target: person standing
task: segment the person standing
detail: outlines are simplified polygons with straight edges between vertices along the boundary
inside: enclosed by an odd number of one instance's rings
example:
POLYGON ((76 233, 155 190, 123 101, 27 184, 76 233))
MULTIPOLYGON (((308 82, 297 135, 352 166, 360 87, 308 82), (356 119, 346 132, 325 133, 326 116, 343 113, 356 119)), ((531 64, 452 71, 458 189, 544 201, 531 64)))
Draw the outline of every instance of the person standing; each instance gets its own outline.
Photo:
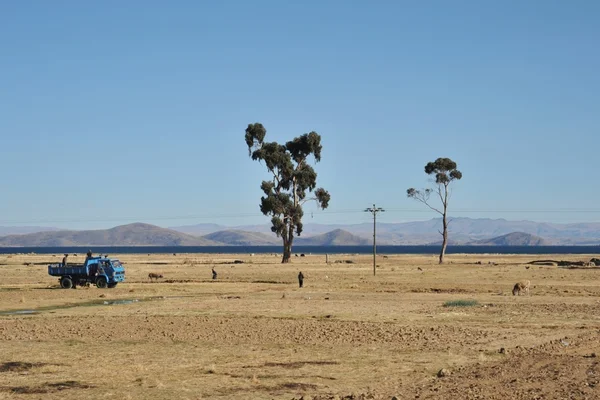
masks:
POLYGON ((215 280, 217 279, 217 273, 214 269, 213 267, 212 270, 212 279, 215 280))
POLYGON ((88 259, 89 261, 92 257, 92 251, 90 250, 88 250, 84 263, 84 266, 87 265, 88 259))
POLYGON ((64 254, 64 256, 62 260, 62 267, 66 267, 67 266, 67 262, 68 254, 64 254))
POLYGON ((300 271, 298 275, 299 287, 300 288, 304 287, 303 286, 304 275, 303 275, 301 271, 300 271))

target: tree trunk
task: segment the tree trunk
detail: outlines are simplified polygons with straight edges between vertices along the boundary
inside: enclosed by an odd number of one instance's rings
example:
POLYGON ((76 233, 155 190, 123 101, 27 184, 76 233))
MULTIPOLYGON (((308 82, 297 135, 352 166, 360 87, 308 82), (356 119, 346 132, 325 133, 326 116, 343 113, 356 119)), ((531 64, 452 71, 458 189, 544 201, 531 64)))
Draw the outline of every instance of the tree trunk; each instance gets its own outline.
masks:
POLYGON ((284 246, 283 254, 282 263, 290 263, 291 261, 291 256, 293 237, 293 231, 289 231, 287 238, 284 234, 283 239, 283 248, 284 246))
POLYGON ((442 246, 439 258, 439 264, 443 264, 444 260, 445 252, 447 247, 448 235, 448 226, 446 213, 444 211, 443 218, 443 230, 442 234, 443 238, 442 242, 442 246))
POLYGON ((284 247, 283 254, 282 263, 289 263, 291 260, 291 244, 286 242, 288 241, 284 239, 284 247))

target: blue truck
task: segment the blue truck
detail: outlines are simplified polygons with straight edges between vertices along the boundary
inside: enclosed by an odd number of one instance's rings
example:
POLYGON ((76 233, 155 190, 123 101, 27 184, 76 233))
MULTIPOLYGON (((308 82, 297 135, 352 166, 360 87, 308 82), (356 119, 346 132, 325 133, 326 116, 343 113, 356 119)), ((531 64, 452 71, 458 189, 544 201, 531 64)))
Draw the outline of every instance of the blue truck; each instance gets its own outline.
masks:
POLYGON ((65 289, 75 288, 77 286, 87 286, 93 284, 100 288, 112 288, 116 287, 118 283, 125 281, 125 269, 119 260, 105 257, 92 257, 87 259, 83 265, 68 265, 63 267, 62 264, 54 264, 48 265, 48 274, 52 276, 58 276, 59 280, 60 286, 65 289))

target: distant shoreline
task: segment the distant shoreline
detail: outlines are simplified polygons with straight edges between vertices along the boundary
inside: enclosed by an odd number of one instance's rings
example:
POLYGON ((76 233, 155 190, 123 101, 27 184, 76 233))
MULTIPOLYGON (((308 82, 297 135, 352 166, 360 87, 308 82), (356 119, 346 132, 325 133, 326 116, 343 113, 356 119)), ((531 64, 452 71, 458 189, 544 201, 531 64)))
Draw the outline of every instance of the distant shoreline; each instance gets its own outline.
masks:
MULTIPOLYGON (((0 247, 0 254, 25 254, 29 253, 44 254, 84 254, 90 249, 96 254, 223 254, 282 254, 282 246, 240 246, 226 245, 224 246, 83 246, 61 247, 0 247)), ((581 246, 479 246, 448 246, 447 254, 584 254, 600 254, 600 246, 595 245, 581 246)), ((299 246, 292 247, 293 254, 372 254, 373 246, 299 246)), ((413 246, 397 246, 383 245, 377 247, 377 254, 385 255, 396 254, 439 254, 440 246, 417 245, 413 246)))

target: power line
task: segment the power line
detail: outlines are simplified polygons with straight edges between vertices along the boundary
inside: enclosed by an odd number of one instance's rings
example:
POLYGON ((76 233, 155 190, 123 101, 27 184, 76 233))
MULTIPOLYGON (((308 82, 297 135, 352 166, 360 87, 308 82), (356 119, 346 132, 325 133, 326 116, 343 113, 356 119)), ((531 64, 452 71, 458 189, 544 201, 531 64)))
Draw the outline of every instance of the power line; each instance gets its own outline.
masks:
MULTIPOLYGON (((98 222, 133 221, 187 220, 227 218, 238 218, 261 217, 263 213, 216 213, 214 214, 197 214, 166 216, 154 216, 150 217, 138 216, 111 217, 99 218, 62 218, 19 220, 0 220, 1 224, 24 224, 47 223, 65 223, 98 222)), ((523 209, 516 210, 504 209, 451 209, 451 214, 473 213, 490 214, 530 213, 564 214, 600 214, 600 209, 591 209, 563 208, 561 209, 531 209, 527 210, 523 209)), ((364 212, 363 210, 353 209, 341 209, 333 211, 313 211, 312 213, 315 217, 342 214, 356 214, 364 212)), ((429 210, 417 209, 391 208, 384 211, 391 213, 424 214, 432 214, 433 212, 429 210)))

